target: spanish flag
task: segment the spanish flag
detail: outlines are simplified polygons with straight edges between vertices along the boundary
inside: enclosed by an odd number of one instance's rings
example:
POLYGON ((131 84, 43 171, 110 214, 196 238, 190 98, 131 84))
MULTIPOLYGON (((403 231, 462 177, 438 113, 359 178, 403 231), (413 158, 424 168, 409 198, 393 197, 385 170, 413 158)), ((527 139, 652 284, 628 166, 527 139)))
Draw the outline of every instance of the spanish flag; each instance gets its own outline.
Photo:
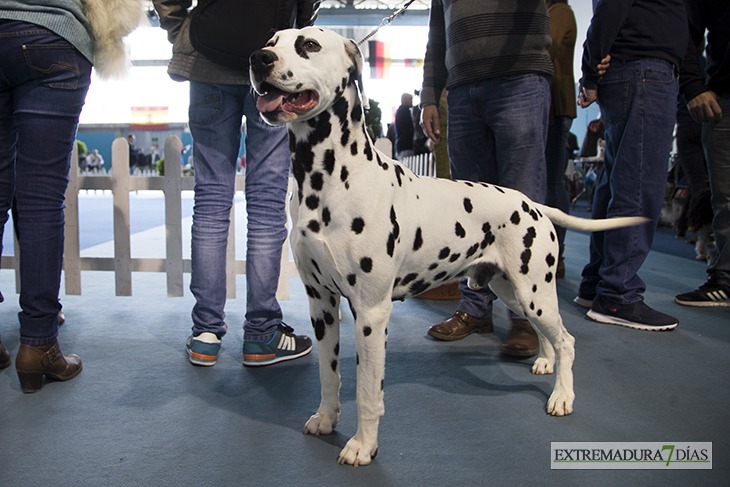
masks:
POLYGON ((390 43, 378 41, 368 41, 369 53, 370 75, 371 79, 380 79, 389 77, 389 70, 391 62, 390 53, 390 43))
POLYGON ((131 107, 131 117, 130 130, 163 130, 168 128, 168 106, 162 107, 131 107))

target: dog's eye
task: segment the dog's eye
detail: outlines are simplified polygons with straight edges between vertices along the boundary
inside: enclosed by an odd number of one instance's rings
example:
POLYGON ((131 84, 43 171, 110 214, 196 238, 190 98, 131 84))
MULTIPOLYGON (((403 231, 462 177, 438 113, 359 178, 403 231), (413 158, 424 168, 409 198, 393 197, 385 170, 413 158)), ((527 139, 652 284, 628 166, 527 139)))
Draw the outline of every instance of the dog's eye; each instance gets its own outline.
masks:
POLYGON ((304 49, 310 52, 315 52, 320 51, 321 47, 316 41, 310 40, 306 40, 303 45, 304 49))

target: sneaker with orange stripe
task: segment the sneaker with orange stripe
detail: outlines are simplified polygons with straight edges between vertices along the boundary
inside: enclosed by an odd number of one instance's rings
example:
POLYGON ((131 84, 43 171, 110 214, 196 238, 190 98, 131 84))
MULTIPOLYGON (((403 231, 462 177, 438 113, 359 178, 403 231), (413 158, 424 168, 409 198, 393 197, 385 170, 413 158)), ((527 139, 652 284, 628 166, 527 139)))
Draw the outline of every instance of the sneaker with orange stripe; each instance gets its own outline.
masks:
POLYGON ((244 341, 243 350, 243 365, 248 366, 264 366, 273 364, 302 357, 311 352, 312 348, 312 343, 310 337, 304 336, 294 335, 294 329, 283 323, 277 325, 277 330, 272 339, 267 342, 260 342, 244 341))
POLYGON ((196 365, 207 366, 211 366, 215 365, 218 353, 221 346, 221 340, 215 334, 208 332, 204 332, 197 336, 190 336, 187 341, 186 348, 190 362, 196 365))

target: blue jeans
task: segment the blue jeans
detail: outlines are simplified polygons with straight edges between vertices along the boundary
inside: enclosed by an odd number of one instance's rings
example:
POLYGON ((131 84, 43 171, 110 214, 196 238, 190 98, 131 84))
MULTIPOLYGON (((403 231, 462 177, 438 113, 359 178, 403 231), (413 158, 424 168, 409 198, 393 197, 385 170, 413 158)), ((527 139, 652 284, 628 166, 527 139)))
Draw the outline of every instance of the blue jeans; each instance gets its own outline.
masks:
POLYGON ((247 149, 245 191, 248 225, 246 265, 247 297, 244 336, 245 341, 267 341, 272 338, 283 315, 276 299, 282 249, 286 236, 286 212, 285 207, 290 161, 286 126, 271 127, 262 121, 256 108, 252 91, 248 85, 220 85, 190 81, 189 123, 194 142, 195 196, 192 231, 191 291, 197 300, 192 312, 194 336, 208 331, 222 337, 227 331, 224 310, 226 298, 226 253, 230 212, 233 202, 237 158, 241 139, 242 117, 246 115, 246 145, 247 149))
POLYGON ((24 22, 0 20, 0 242, 12 206, 20 251, 20 343, 26 345, 42 345, 53 343, 57 338, 60 282, 64 240, 64 201, 78 121, 90 82, 91 63, 64 39, 44 28, 24 22))
POLYGON ((716 124, 703 124, 702 139, 708 166, 714 216, 712 223, 717 251, 717 255, 709 264, 707 271, 710 275, 714 275, 723 285, 730 286, 730 250, 728 246, 730 242, 730 94, 726 93, 722 97, 719 102, 723 115, 722 120, 716 124))
POLYGON ((650 250, 665 195, 669 156, 676 117, 676 101, 678 86, 675 68, 662 60, 647 58, 624 63, 614 61, 598 85, 598 101, 605 126, 606 149, 604 167, 595 188, 592 218, 607 218, 619 216, 643 216, 652 219, 650 223, 592 234, 590 244, 590 260, 583 270, 579 293, 588 296, 597 294, 609 301, 628 304, 642 300, 645 284, 637 274, 650 250))
MULTIPOLYGON (((555 122, 548 127, 546 147, 547 187, 545 202, 548 206, 555 207, 568 214, 570 205, 570 200, 565 185, 565 174, 568 156, 567 141, 572 122, 570 117, 562 116, 556 118, 555 122)), ((562 248, 564 243, 566 231, 564 227, 555 226, 556 232, 559 244, 562 248)))
MULTIPOLYGON (((521 75, 485 80, 456 87, 448 92, 448 145, 452 179, 456 179, 490 183, 519 190, 536 202, 544 203, 546 192, 546 175, 545 152, 549 112, 551 100, 548 79, 540 75, 521 75)), ((457 310, 482 319, 492 316, 492 301, 497 298, 488 287, 478 290, 469 289, 465 280, 460 283, 461 299, 457 310)))

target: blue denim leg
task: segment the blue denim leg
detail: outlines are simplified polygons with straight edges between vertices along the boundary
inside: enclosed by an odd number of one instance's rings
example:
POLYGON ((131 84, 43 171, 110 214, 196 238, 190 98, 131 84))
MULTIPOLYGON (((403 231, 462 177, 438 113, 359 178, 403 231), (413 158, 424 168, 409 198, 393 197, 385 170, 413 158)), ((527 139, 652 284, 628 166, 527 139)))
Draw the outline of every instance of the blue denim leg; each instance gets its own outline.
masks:
POLYGON ((286 201, 290 162, 287 130, 285 126, 271 126, 265 123, 256 109, 253 94, 249 93, 244 104, 244 112, 247 118, 246 127, 246 203, 248 223, 247 230, 247 255, 246 259, 247 303, 244 336, 245 341, 267 341, 271 339, 282 319, 282 313, 276 298, 281 263, 282 249, 287 233, 286 201))
MULTIPOLYGON (((546 190, 546 175, 545 154, 550 98, 549 81, 541 75, 525 75, 486 80, 457 87, 448 92, 448 138, 451 173, 454 179, 486 182, 520 190, 536 202, 544 202, 546 190)), ((488 287, 476 291, 469 289, 463 281, 459 287, 462 294, 457 310, 478 318, 490 317, 492 312, 492 302, 496 297, 488 287)))
POLYGON ((20 270, 21 283, 19 323, 21 345, 40 345, 53 343, 57 337, 58 314, 61 307, 58 299, 62 266, 64 235, 64 199, 78 120, 90 82, 91 64, 68 41, 45 29, 28 23, 0 20, 0 216, 3 227, 10 207, 14 207, 21 259, 20 270))
POLYGON ((723 115, 722 120, 716 124, 703 124, 703 143, 708 164, 712 197, 712 204, 714 213, 713 228, 718 255, 710 263, 707 270, 710 275, 714 275, 723 285, 730 286, 730 235, 730 94, 724 94, 719 102, 723 115))
POLYGON ((280 266, 281 249, 286 233, 285 201, 289 162, 285 127, 269 127, 260 121, 249 86, 216 85, 191 81, 189 119, 194 142, 195 194, 192 235, 191 291, 197 300, 192 312, 194 335, 208 331, 222 337, 227 331, 224 311, 226 295, 225 267, 230 211, 233 203, 236 161, 240 144, 242 117, 246 114, 247 140, 246 194, 248 222, 247 263, 247 311, 244 326, 244 340, 270 339, 281 320, 281 310, 275 298, 280 266))
MULTIPOLYGON (((565 186, 565 174, 568 155, 566 144, 572 121, 571 117, 557 117, 554 123, 548 127, 546 147, 545 151, 547 172, 547 190, 545 202, 548 206, 555 207, 568 214, 570 203, 568 193, 565 186)), ((566 228, 556 226, 556 234, 561 247, 564 243, 566 228)))
POLYGON ((605 126, 606 148, 604 166, 595 190, 592 218, 607 218, 621 216, 644 216, 652 219, 651 223, 592 234, 590 245, 590 262, 584 267, 580 293, 588 295, 596 293, 611 301, 628 304, 640 301, 646 285, 637 273, 650 250, 664 198, 667 176, 667 166, 676 114, 677 80, 673 66, 661 60, 645 59, 625 63, 613 62, 598 86, 598 100, 605 126))

